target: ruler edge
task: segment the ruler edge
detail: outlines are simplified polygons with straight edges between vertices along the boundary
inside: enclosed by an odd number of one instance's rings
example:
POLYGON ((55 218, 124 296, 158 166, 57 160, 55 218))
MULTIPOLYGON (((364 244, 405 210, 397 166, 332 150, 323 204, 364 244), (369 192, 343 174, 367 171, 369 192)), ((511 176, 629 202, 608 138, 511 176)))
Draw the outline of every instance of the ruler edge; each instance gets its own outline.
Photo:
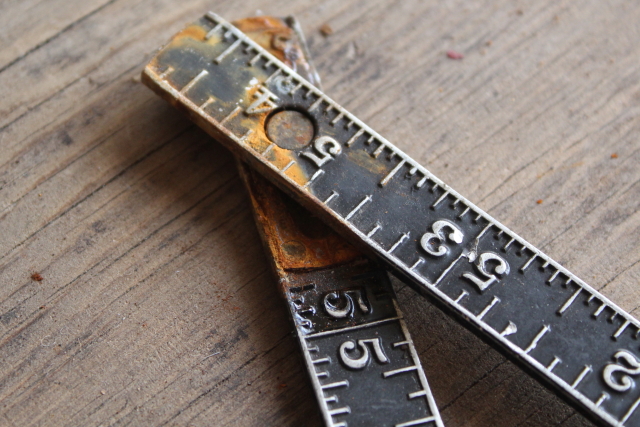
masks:
MULTIPOLYGON (((320 200, 259 155, 251 153, 238 137, 219 124, 215 119, 201 110, 189 99, 161 78, 147 64, 142 71, 142 79, 144 83, 162 97, 197 121, 203 120, 215 129, 204 129, 235 154, 261 171, 271 182, 304 205, 320 211, 323 221, 338 225, 341 234, 348 228, 349 242, 355 240, 358 247, 379 258, 383 258, 401 278, 414 277, 406 283, 423 295, 436 302, 438 306, 457 319, 463 319, 462 325, 483 340, 499 344, 493 347, 511 360, 524 359, 530 366, 538 368, 538 372, 523 364, 518 363, 519 368, 525 366, 526 372, 545 383, 551 383, 563 390, 562 396, 578 402, 586 408, 590 408, 592 412, 580 411, 590 419, 597 415, 596 422, 605 421, 616 427, 626 426, 602 409, 580 392, 552 372, 548 372, 547 368, 509 340, 503 339, 498 332, 484 326, 484 322, 477 320, 475 315, 463 307, 454 304, 453 300, 433 285, 424 283, 424 279, 411 275, 404 271, 407 267, 391 256, 379 245, 350 223, 343 222, 336 218, 337 213, 326 206, 320 200), (278 180, 284 180, 299 190, 294 192, 278 180), (465 322, 474 324, 478 330, 470 329, 465 322), (231 139, 235 143, 225 143, 224 138, 231 139), (499 347, 509 347, 512 353, 507 350, 499 347), (424 294, 425 288, 431 294, 424 294), (423 285, 419 287, 413 280, 423 285)), ((394 151, 395 154, 411 166, 465 204, 480 217, 511 237, 518 243, 532 252, 591 295, 595 295, 602 303, 612 309, 632 325, 640 332, 640 322, 616 304, 541 251, 477 206, 434 175, 382 136, 291 69, 274 56, 251 40, 246 35, 220 16, 209 11, 204 17, 223 25, 237 37, 241 39, 282 70, 286 74, 293 76, 308 90, 339 111, 347 118, 394 151)), ((165 45, 155 52, 164 50, 165 45)))

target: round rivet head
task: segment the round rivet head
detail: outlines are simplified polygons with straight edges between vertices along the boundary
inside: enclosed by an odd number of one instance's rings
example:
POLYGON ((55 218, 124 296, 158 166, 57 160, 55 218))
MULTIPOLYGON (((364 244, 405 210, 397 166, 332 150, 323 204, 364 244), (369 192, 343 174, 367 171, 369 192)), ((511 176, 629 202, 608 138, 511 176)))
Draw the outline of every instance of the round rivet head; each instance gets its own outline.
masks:
POLYGON ((270 140, 283 149, 296 150, 304 147, 312 141, 315 132, 313 123, 309 117, 299 111, 293 110, 282 110, 272 115, 268 120, 266 126, 267 135, 270 140))

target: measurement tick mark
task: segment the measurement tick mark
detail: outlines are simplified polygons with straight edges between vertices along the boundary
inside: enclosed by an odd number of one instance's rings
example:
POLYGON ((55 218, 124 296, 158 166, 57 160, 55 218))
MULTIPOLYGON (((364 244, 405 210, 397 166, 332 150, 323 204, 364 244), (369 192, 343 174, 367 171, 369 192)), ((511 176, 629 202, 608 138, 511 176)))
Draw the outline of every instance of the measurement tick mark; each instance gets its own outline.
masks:
POLYGON ((220 127, 221 126, 225 124, 227 122, 235 117, 238 113, 242 111, 242 108, 238 106, 228 115, 219 122, 220 127))
POLYGON ((421 390, 414 392, 410 393, 407 395, 409 399, 412 399, 420 397, 427 396, 427 391, 425 390, 421 390))
POLYGON ((630 320, 626 320, 619 328, 614 334, 612 337, 617 340, 624 331, 629 325, 631 323, 630 320))
POLYGON ((382 228, 380 224, 376 223, 375 227, 367 234, 367 237, 370 238, 378 231, 382 228))
POLYGON ((608 393, 604 392, 603 391, 601 395, 599 398, 595 403, 596 407, 600 407, 604 401, 605 401, 610 397, 608 393))
POLYGON ((286 172, 289 168, 295 164, 296 162, 295 160, 291 160, 288 164, 281 169, 282 174, 283 173, 286 172))
POLYGON ((409 372, 417 370, 417 366, 413 365, 415 366, 404 367, 406 368, 401 368, 389 371, 383 373, 383 378, 387 378, 396 375, 407 372, 409 372))
POLYGON ((404 165, 406 162, 406 160, 401 160, 382 180, 379 184, 380 187, 384 187, 393 177, 404 165))
POLYGON ((515 238, 513 238, 503 247, 503 251, 505 251, 505 253, 510 246, 515 240, 515 238))
POLYGON ((345 218, 346 221, 350 220, 364 205, 372 200, 372 196, 371 195, 367 195, 352 211, 348 213, 348 214, 345 218))
POLYGON ((172 68, 174 67, 168 66, 166 70, 160 74, 158 75, 159 79, 164 80, 176 69, 172 68))
POLYGON ((480 320, 498 303, 501 301, 498 297, 494 296, 491 302, 483 309, 481 313, 477 315, 477 319, 480 320))
POLYGON ((449 191, 447 190, 441 195, 431 207, 433 209, 435 209, 437 205, 443 201, 449 194, 449 191))
POLYGON ((585 365, 583 369, 580 374, 579 374, 571 385, 571 387, 575 389, 582 381, 592 370, 592 367, 590 366, 585 365))
POLYGON ((326 205, 334 199, 338 197, 339 195, 336 191, 332 191, 331 195, 323 202, 326 205))
POLYGON ((625 414, 620 421, 620 425, 624 425, 626 422, 633 414, 640 404, 640 398, 636 400, 625 414))
POLYGON ((289 91, 289 95, 293 96, 303 85, 302 83, 299 83, 289 91))
POLYGON ((348 147, 349 147, 364 133, 364 129, 360 129, 344 144, 348 147))
POLYGON ((371 155, 373 158, 377 158, 384 150, 386 147, 386 145, 384 143, 380 142, 380 144, 371 154, 371 155))
POLYGON ((412 271, 419 267, 421 264, 425 262, 426 261, 422 258, 419 258, 410 268, 412 271))
POLYGON ((454 302, 454 303, 459 304, 465 297, 469 295, 469 294, 466 290, 462 290, 460 294, 456 299, 454 302))
POLYGON ((220 64, 222 60, 237 48, 241 43, 241 39, 238 39, 233 43, 224 51, 217 57, 214 59, 214 63, 219 64, 220 64))
POLYGON ((526 354, 530 353, 533 349, 535 349, 537 345, 540 340, 550 329, 549 325, 544 325, 540 331, 534 338, 529 345, 524 351, 525 355, 526 354))
POLYGON ((560 363, 562 362, 561 359, 556 356, 554 356, 554 358, 551 363, 547 366, 547 370, 550 372, 560 363))
POLYGON ((312 175, 308 182, 304 184, 303 188, 308 188, 314 181, 325 173, 324 171, 325 170, 319 169, 312 175))
POLYGON ((559 273, 559 270, 556 270, 549 279, 547 279, 546 283, 549 284, 551 284, 555 279, 559 273))
POLYGON ((607 306, 606 304, 602 303, 601 306, 591 315, 595 318, 599 318, 598 317, 603 311, 607 306))
POLYGON ((320 96, 316 101, 314 101, 308 109, 309 112, 313 111, 316 108, 320 105, 323 100, 324 99, 320 96))
POLYGON ((265 80, 264 85, 266 85, 282 73, 282 69, 279 68, 273 73, 265 80))
POLYGON ((562 315, 573 303, 582 290, 582 288, 578 288, 557 312, 558 315, 562 315))
POLYGON ((534 254, 520 269, 521 272, 524 273, 538 255, 539 254, 535 253, 534 254))
POLYGON ((205 40, 208 40, 217 32, 222 28, 222 24, 220 23, 219 23, 213 27, 205 36, 205 40))
POLYGON ((397 424, 396 423, 395 427, 410 427, 422 425, 436 421, 436 418, 432 416, 428 417, 427 417, 397 424))
POLYGON ((338 388, 342 387, 346 387, 350 386, 348 380, 342 380, 344 381, 340 381, 323 385, 320 387, 324 390, 338 388))
POLYGON ((253 58, 248 61, 248 65, 251 66, 252 66, 259 60, 262 55, 261 53, 257 53, 253 58))
POLYGON ((262 156, 265 157, 268 155, 275 146, 275 145, 276 144, 272 143, 262 152, 262 156))
POLYGON ((184 86, 180 91, 180 93, 184 95, 185 94, 201 79, 209 74, 207 70, 203 70, 184 86))
POLYGON ((351 411, 350 407, 346 406, 346 407, 330 410, 328 411, 329 415, 333 417, 333 416, 345 414, 349 414, 352 412, 351 411))
POLYGON ((216 100, 212 97, 209 97, 205 102, 198 107, 201 110, 203 110, 215 101, 216 100))
POLYGON ((429 177, 425 176, 419 180, 416 184, 415 187, 418 189, 422 188, 428 179, 428 178, 429 177))
POLYGON ((387 252, 389 254, 393 253, 394 250, 397 249, 398 246, 404 242, 404 240, 408 238, 410 234, 409 232, 402 234, 401 236, 392 246, 387 252))
POLYGON ((334 126, 344 117, 344 113, 340 112, 330 123, 333 127, 334 126))
POLYGON ((243 143, 244 143, 253 132, 252 128, 251 130, 250 128, 243 136, 239 138, 238 142, 243 143))

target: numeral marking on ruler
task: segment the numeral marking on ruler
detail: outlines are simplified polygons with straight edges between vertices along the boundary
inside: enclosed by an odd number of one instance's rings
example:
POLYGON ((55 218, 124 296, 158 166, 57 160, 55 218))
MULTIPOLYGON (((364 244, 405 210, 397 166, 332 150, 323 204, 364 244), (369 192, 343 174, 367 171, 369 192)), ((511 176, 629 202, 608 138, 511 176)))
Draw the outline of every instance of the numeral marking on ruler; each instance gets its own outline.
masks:
MULTIPOLYGON (((254 164, 261 164, 261 170, 345 234, 367 246, 418 290, 438 300, 467 320, 465 324, 502 350, 515 356, 517 362, 545 377, 556 390, 606 425, 617 426, 640 425, 640 417, 636 412, 639 400, 630 393, 612 394, 607 387, 591 399, 580 391, 602 378, 602 359, 612 359, 619 348, 638 358, 637 338, 640 327, 638 321, 550 258, 478 208, 361 121, 289 69, 217 15, 210 15, 199 24, 211 40, 215 34, 222 34, 217 58, 208 58, 207 68, 190 70, 195 77, 182 88, 175 88, 169 80, 180 63, 172 62, 160 53, 145 70, 145 82, 174 102, 182 104, 203 127, 254 164), (209 98, 218 101, 216 83, 232 81, 238 75, 250 75, 275 97, 269 98, 274 107, 251 115, 244 104, 243 125, 260 132, 266 113, 293 103, 314 121, 316 139, 337 141, 334 151, 323 157, 305 155, 313 146, 290 151, 292 157, 275 165, 274 145, 264 140, 253 146, 256 133, 249 138, 235 134, 225 127, 233 118, 217 117, 209 106, 213 102, 191 99, 195 85, 207 84, 209 98), (465 235, 459 243, 443 235, 444 252, 439 255, 419 244, 434 222, 447 220, 465 235), (557 365, 578 367, 571 352, 582 334, 597 334, 601 339, 597 345, 584 351, 601 365, 580 363, 580 376, 570 379, 557 365), (553 361, 535 359, 549 344, 558 347, 553 361), (285 174, 297 158, 296 168, 305 177, 296 180, 293 173, 285 174), (286 76, 291 82, 279 90, 278 82, 286 76), (215 73, 225 76, 220 79, 204 78, 215 73), (372 156, 365 161, 361 154, 363 150, 372 156), (394 180, 403 170, 407 171, 403 179, 394 180), (266 147, 261 156, 256 147, 266 147), (530 320, 537 320, 535 330, 530 320)), ((169 44, 164 51, 180 49, 179 45, 169 44)), ((239 80, 238 90, 252 85, 239 80)), ((278 157, 288 150, 277 150, 278 157)))

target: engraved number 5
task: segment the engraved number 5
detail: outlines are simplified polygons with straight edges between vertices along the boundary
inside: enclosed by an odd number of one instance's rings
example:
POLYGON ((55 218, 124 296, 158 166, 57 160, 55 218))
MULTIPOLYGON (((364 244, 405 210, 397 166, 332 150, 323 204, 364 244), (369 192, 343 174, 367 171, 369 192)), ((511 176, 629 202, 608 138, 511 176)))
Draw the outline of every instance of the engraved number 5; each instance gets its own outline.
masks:
POLYGON ((368 363, 371 357, 367 343, 371 346, 374 354, 379 363, 389 363, 389 360, 383 351, 380 338, 376 338, 372 339, 357 340, 358 346, 362 355, 356 358, 352 358, 347 352, 353 351, 356 347, 356 343, 351 340, 346 341, 341 344, 339 348, 339 355, 342 362, 348 367, 352 369, 363 369, 368 363))
POLYGON ((472 282, 477 285, 480 291, 484 291, 492 284, 498 281, 497 277, 487 271, 487 262, 492 261, 497 261, 498 265, 494 269, 495 274, 500 275, 507 275, 510 270, 508 263, 500 256, 492 252, 484 252, 478 257, 476 265, 477 269, 482 276, 486 277, 486 279, 482 279, 471 273, 462 274, 464 278, 468 279, 472 282))
POLYGON ((319 168, 329 161, 333 159, 332 155, 337 157, 341 152, 341 146, 336 140, 328 136, 323 136, 316 139, 313 145, 315 149, 320 155, 320 157, 310 151, 301 153, 301 155, 306 157, 313 161, 319 168))

